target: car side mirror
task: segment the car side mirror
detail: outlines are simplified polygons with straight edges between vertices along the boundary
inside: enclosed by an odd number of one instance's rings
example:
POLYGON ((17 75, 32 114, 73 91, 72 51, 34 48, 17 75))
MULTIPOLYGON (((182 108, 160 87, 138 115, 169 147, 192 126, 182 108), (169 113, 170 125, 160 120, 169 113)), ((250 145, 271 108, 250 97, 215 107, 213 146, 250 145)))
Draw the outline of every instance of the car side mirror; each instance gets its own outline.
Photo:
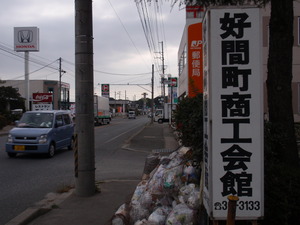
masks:
POLYGON ((56 121, 55 124, 55 128, 59 127, 63 125, 62 122, 63 121, 56 121))

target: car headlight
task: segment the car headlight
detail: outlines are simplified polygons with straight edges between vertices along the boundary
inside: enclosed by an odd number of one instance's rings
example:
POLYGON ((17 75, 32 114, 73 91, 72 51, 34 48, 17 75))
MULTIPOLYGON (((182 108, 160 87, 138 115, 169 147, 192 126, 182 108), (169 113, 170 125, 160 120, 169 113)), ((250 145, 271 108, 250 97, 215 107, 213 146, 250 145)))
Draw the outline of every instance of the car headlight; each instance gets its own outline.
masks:
POLYGON ((14 142, 13 141, 12 135, 10 134, 8 134, 7 142, 10 143, 14 142))
POLYGON ((47 142, 47 135, 41 135, 39 139, 39 144, 43 144, 47 142))

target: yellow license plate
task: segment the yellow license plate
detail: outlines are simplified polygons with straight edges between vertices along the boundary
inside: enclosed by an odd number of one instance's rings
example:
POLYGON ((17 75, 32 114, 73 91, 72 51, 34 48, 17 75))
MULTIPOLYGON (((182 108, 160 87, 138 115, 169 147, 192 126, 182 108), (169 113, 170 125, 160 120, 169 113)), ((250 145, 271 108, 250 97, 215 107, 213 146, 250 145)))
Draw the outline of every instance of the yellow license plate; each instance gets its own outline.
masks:
POLYGON ((24 151, 25 150, 25 146, 23 145, 15 145, 14 148, 15 151, 24 151))

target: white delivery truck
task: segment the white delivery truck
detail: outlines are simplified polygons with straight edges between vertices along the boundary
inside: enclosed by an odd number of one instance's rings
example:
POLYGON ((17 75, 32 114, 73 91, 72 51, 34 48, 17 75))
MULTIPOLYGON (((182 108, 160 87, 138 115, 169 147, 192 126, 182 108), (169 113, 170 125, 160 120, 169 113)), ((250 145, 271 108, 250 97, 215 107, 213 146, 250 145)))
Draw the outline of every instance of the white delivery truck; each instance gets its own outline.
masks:
POLYGON ((109 110, 110 109, 109 104, 109 98, 104 97, 96 95, 94 95, 94 115, 95 125, 109 124, 111 120, 111 114, 109 110))
POLYGON ((154 122, 162 123, 166 122, 171 123, 170 117, 171 118, 173 116, 173 112, 176 108, 176 104, 172 103, 174 104, 169 103, 165 103, 163 109, 156 109, 155 111, 154 118, 154 122), (172 107, 172 111, 171 109, 172 107))

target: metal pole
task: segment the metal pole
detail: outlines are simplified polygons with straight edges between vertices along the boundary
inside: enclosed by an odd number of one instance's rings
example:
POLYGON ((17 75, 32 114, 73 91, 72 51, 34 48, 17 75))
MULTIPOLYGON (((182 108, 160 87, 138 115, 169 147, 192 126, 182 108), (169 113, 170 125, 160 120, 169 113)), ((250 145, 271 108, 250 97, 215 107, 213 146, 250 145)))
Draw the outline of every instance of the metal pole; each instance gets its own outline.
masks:
POLYGON ((240 199, 236 196, 228 196, 229 203, 228 204, 227 218, 227 222, 226 225, 235 225, 236 208, 237 201, 240 199))
POLYGON ((27 111, 30 110, 30 96, 29 92, 30 88, 29 73, 29 51, 26 51, 24 52, 25 56, 25 63, 24 61, 25 65, 25 100, 26 98, 25 106, 27 111))
POLYGON ((170 124, 172 124, 172 118, 173 104, 173 84, 171 81, 171 103, 170 118, 170 124))
POLYGON ((93 31, 92 8, 92 0, 75 0, 75 70, 76 100, 76 129, 75 131, 78 137, 78 177, 75 177, 75 192, 78 196, 87 197, 95 194, 95 164, 94 123, 93 98, 94 94, 93 73, 93 31))
POLYGON ((61 58, 59 58, 59 84, 58 99, 58 109, 61 109, 61 79, 62 75, 61 64, 61 58))
POLYGON ((151 103, 151 124, 153 124, 154 120, 154 64, 152 64, 152 77, 151 81, 152 85, 152 90, 151 92, 152 96, 151 100, 152 98, 151 103))
POLYGON ((165 103, 165 73, 164 58, 164 53, 163 42, 161 42, 162 44, 162 69, 163 77, 162 75, 163 79, 162 77, 163 92, 163 103, 165 103))

